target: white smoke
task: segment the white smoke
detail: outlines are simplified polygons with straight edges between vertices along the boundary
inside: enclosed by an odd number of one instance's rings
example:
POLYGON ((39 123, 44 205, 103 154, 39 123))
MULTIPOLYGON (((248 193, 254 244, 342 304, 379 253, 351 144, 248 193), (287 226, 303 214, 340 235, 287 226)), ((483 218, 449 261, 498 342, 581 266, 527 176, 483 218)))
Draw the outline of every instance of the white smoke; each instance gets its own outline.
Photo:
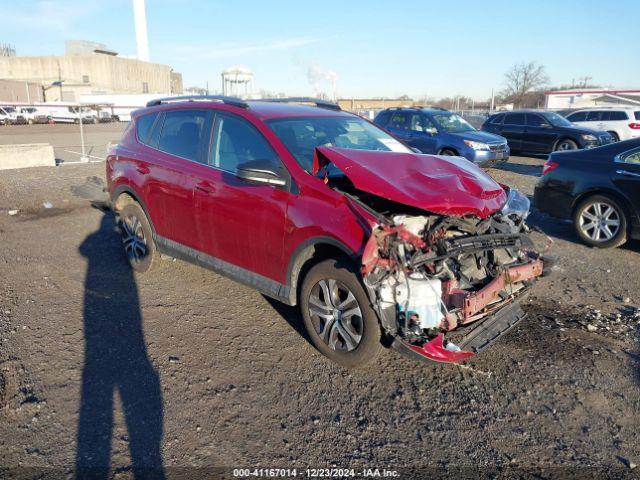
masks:
POLYGON ((332 100, 336 101, 336 86, 338 78, 338 74, 334 71, 323 67, 316 62, 311 62, 307 64, 307 69, 306 73, 309 84, 311 85, 314 91, 314 96, 319 97, 327 96, 332 100))

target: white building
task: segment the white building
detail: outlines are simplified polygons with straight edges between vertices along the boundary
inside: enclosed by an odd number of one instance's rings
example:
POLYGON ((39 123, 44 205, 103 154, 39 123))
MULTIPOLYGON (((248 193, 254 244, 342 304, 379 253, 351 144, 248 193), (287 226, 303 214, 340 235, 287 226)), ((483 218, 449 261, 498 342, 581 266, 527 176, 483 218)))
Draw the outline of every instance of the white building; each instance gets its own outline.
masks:
POLYGON ((640 105, 640 89, 636 90, 592 89, 574 89, 570 90, 563 90, 549 91, 545 92, 546 101, 545 106, 550 109, 564 109, 587 108, 602 105, 618 104, 629 105, 640 105))

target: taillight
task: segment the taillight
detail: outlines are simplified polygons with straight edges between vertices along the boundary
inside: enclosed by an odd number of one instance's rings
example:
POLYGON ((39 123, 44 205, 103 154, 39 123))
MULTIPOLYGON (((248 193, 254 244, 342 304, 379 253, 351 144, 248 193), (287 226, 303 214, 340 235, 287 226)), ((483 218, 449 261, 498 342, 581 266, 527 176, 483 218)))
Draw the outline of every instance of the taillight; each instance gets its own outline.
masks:
POLYGON ((546 175, 547 174, 558 167, 559 165, 558 163, 551 161, 547 161, 543 166, 542 175, 546 175))
POLYGON ((631 123, 630 122, 629 127, 632 129, 640 129, 640 123, 631 123))

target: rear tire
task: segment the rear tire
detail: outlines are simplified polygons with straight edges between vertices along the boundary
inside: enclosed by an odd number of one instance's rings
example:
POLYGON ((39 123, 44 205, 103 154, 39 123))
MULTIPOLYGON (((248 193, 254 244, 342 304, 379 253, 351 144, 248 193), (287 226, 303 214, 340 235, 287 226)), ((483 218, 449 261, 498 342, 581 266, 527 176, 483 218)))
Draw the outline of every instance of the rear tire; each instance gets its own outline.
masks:
POLYGON ((611 198, 603 195, 593 195, 580 202, 576 208, 573 216, 574 228, 579 238, 588 245, 600 248, 614 248, 623 245, 627 239, 627 220, 624 211, 618 203, 611 198))
POLYGON ((607 132, 610 134, 613 139, 614 142, 616 142, 620 141, 620 139, 617 133, 612 131, 607 132))
POLYGON ((126 257, 132 269, 137 273, 146 273, 155 267, 159 260, 159 254, 153 238, 153 232, 149 221, 144 211, 138 203, 129 203, 123 207, 119 214, 119 225, 126 257))
POLYGON ((302 284, 300 300, 300 306, 306 330, 314 346, 326 357, 346 368, 354 368, 362 366, 374 360, 382 349, 380 324, 367 295, 354 268, 344 260, 330 259, 317 264, 309 270, 302 284))

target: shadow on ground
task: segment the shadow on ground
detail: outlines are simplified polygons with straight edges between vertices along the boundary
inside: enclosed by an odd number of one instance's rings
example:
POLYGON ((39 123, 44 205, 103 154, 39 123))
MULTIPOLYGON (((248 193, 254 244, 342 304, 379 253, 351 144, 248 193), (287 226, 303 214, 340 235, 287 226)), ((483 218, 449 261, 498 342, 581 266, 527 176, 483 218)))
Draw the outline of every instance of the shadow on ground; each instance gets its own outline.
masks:
POLYGON ((126 262, 115 228, 115 217, 109 212, 102 217, 99 229, 88 236, 79 248, 88 263, 85 282, 84 311, 85 362, 83 369, 77 442, 76 463, 78 478, 109 478, 115 399, 118 393, 126 423, 133 475, 137 478, 164 478, 164 473, 160 448, 163 426, 163 411, 159 376, 148 359, 143 334, 141 313, 134 273, 126 262))

